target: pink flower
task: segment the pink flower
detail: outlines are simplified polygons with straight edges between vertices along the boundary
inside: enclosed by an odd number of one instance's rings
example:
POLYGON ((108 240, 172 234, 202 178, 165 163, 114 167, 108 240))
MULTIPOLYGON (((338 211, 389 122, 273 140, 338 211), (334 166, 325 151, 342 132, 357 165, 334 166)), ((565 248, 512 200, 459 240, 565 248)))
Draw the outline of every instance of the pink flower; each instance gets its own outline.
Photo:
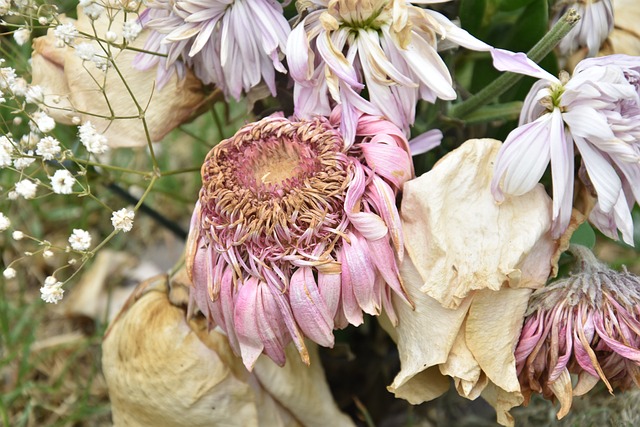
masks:
POLYGON ((621 273, 614 271, 597 261, 591 252, 585 247, 571 246, 569 250, 577 259, 578 271, 567 278, 558 280, 534 293, 529 302, 528 315, 515 353, 518 375, 527 402, 533 392, 542 393, 546 398, 556 397, 562 404, 557 418, 564 417, 570 408, 572 397, 586 393, 601 379, 611 392, 614 388, 628 389, 639 382, 640 349, 640 278, 625 271, 621 273), (579 378, 574 387, 569 374, 576 374, 579 378))
POLYGON ((152 1, 141 17, 142 24, 154 31, 145 45, 145 49, 166 55, 166 59, 148 54, 141 54, 137 59, 137 67, 146 68, 157 64, 165 69, 160 76, 160 81, 165 81, 166 70, 180 61, 193 69, 196 76, 205 84, 215 84, 229 96, 239 99, 243 94, 263 81, 275 97, 276 92, 275 81, 275 71, 286 72, 281 60, 290 28, 283 14, 281 5, 277 1, 261 0, 218 0, 210 1, 188 0, 179 1, 165 0, 152 1))
POLYGON ((625 242, 633 245, 633 224, 630 211, 634 199, 640 202, 640 58, 623 55, 617 55, 583 60, 577 65, 571 78, 564 72, 559 80, 543 70, 523 55, 499 51, 498 68, 534 76, 542 79, 533 86, 525 101, 520 117, 520 126, 511 132, 505 141, 497 160, 492 186, 496 200, 502 200, 505 193, 517 195, 526 193, 540 180, 550 161, 553 187, 553 202, 554 237, 561 235, 569 224, 573 201, 574 173, 574 144, 581 156, 586 185, 598 199, 590 221, 604 233, 617 239, 619 229, 625 242))
POLYGON ((363 312, 377 316, 383 308, 395 321, 391 290, 408 302, 399 276, 397 263, 403 256, 403 239, 395 198, 402 186, 413 174, 408 144, 402 132, 388 121, 366 115, 358 116, 355 144, 346 144, 338 129, 340 113, 338 108, 329 119, 318 116, 310 119, 292 120, 281 117, 269 117, 243 127, 231 138, 223 141, 209 153, 202 168, 203 186, 192 219, 187 251, 187 268, 194 282, 196 302, 203 313, 227 333, 231 345, 249 369, 263 352, 281 366, 285 363, 285 347, 293 340, 304 362, 309 362, 304 340, 305 336, 323 346, 334 346, 333 329, 363 323, 363 312))
POLYGON ((586 47, 590 57, 596 56, 602 44, 607 38, 609 34, 614 28, 614 16, 612 2, 611 0, 581 0, 573 2, 569 1, 558 2, 556 12, 551 23, 554 24, 571 8, 575 9, 581 18, 576 25, 562 40, 558 45, 558 49, 562 55, 569 55, 581 48, 586 47))
MULTIPOLYGON (((406 132, 415 120, 415 106, 419 98, 433 103, 437 99, 452 100, 457 97, 449 71, 437 52, 443 42, 463 46, 474 50, 489 51, 490 47, 455 25, 443 15, 432 10, 420 8, 402 0, 312 0, 304 3, 307 13, 292 31, 287 43, 287 57, 290 73, 295 82, 294 89, 295 112, 297 116, 307 118, 314 114, 328 114, 334 103, 343 106, 342 131, 347 140, 352 140, 356 111, 383 115, 406 132), (366 88, 367 98, 360 92, 366 88)), ((424 0, 415 2, 420 4, 441 3, 444 0, 424 0)))

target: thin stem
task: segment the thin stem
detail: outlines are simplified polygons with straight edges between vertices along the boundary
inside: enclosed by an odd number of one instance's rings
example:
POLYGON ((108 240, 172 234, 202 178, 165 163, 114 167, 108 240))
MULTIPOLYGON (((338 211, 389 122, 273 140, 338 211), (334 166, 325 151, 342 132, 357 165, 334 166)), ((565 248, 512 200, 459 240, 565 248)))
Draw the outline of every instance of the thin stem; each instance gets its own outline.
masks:
MULTIPOLYGON (((524 76, 522 75, 508 72, 503 74, 479 92, 463 102, 453 106, 450 110, 448 115, 453 118, 462 119, 480 107, 487 104, 494 99, 508 90, 524 76)), ((530 59, 537 63, 543 59, 547 54, 551 52, 564 36, 576 25, 580 18, 580 16, 575 9, 569 9, 551 29, 545 36, 536 43, 527 54, 530 59)))

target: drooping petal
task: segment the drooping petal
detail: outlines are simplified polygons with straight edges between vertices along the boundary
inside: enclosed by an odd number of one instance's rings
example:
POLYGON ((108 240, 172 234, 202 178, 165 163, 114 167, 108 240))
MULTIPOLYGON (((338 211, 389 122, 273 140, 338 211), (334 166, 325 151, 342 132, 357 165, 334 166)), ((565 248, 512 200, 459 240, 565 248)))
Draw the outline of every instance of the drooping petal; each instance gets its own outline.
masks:
POLYGON ((333 318, 325 304, 324 300, 321 296, 314 278, 311 268, 299 268, 291 277, 289 293, 293 315, 304 334, 320 345, 327 347, 332 347, 334 343, 333 328, 333 318))

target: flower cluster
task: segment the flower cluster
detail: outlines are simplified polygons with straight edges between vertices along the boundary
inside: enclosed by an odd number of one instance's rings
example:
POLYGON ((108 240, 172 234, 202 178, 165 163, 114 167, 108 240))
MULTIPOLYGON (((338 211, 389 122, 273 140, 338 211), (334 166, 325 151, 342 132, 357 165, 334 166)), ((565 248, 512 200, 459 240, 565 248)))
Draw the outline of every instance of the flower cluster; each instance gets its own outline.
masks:
POLYGON ((388 121, 365 115, 359 116, 355 144, 347 144, 338 129, 340 112, 335 111, 330 121, 320 116, 306 120, 291 120, 280 117, 270 117, 243 127, 233 137, 222 142, 209 153, 202 168, 203 187, 193 215, 187 251, 187 265, 194 282, 196 300, 202 312, 226 332, 232 346, 250 370, 262 351, 281 366, 285 361, 285 346, 293 340, 303 360, 309 361, 303 336, 325 346, 334 346, 333 329, 363 323, 363 311, 376 316, 383 309, 392 314, 391 291, 408 302, 399 277, 397 262, 403 255, 403 238, 394 197, 413 173, 407 142, 400 130, 388 121))

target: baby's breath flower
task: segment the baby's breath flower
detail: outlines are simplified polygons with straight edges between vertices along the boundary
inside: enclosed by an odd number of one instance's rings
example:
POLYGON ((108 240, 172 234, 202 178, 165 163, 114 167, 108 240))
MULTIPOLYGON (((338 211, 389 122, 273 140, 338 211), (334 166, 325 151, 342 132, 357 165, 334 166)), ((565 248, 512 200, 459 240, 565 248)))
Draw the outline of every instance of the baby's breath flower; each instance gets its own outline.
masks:
POLYGON ((0 16, 7 14, 11 7, 11 1, 9 0, 0 0, 0 16))
POLYGON ((24 234, 22 231, 16 230, 12 233, 12 238, 17 241, 21 240, 24 238, 24 234))
POLYGON ((10 87, 14 82, 17 76, 15 70, 11 67, 4 67, 0 69, 0 90, 4 90, 10 87))
POLYGON ((49 250, 44 250, 42 254, 43 258, 49 258, 53 257, 54 254, 53 251, 49 250))
POLYGON ((21 46, 25 44, 29 40, 31 35, 31 31, 29 29, 25 28, 20 28, 14 32, 13 36, 17 44, 21 46))
POLYGON ((123 24, 122 36, 125 40, 130 43, 136 39, 140 33, 142 29, 141 25, 135 21, 128 21, 123 24))
POLYGON ((73 185, 75 184, 76 180, 71 174, 68 170, 62 169, 58 169, 51 178, 51 184, 53 192, 57 194, 71 194, 73 191, 73 185))
POLYGON ((44 112, 40 111, 33 114, 33 119, 38 130, 43 133, 47 133, 51 131, 55 128, 55 121, 49 116, 44 112))
POLYGON ((26 199, 31 199, 35 196, 37 188, 37 184, 29 179, 23 179, 15 184, 15 190, 18 195, 23 197, 26 199))
POLYGON ((51 160, 60 154, 61 150, 60 146, 60 142, 55 138, 50 136, 46 136, 40 140, 37 144, 36 154, 40 155, 45 160, 51 160))
POLYGON ((86 121, 83 125, 79 126, 79 132, 78 132, 80 140, 86 148, 90 153, 98 154, 102 154, 108 150, 107 139, 104 135, 98 133, 93 125, 90 121, 86 121))
POLYGON ((37 85, 28 85, 25 95, 26 102, 34 104, 41 103, 44 101, 44 95, 41 86, 37 85))
MULTIPOLYGON (((25 169, 32 164, 35 160, 35 158, 31 157, 19 157, 15 159, 14 159, 13 163, 14 167, 18 170, 23 170, 25 169)), ((34 151, 30 150, 25 154, 28 156, 33 156, 33 152, 34 151)))
POLYGON ((85 15, 86 15, 93 20, 97 20, 102 14, 105 10, 104 6, 96 2, 91 2, 91 3, 84 7, 83 10, 85 15))
POLYGON ((78 35, 78 31, 72 23, 68 22, 57 26, 54 31, 54 35, 56 38, 56 47, 63 47, 68 44, 72 44, 74 40, 78 35))
POLYGON ((15 278, 16 274, 16 270, 14 268, 8 267, 3 271, 3 275, 5 279, 10 279, 15 278))
POLYGON ((41 298, 46 302, 55 304, 63 298, 64 289, 62 289, 62 282, 57 281, 57 279, 52 276, 48 276, 44 282, 44 286, 40 288, 41 298))
POLYGON ((131 231, 135 214, 131 209, 123 208, 113 213, 111 218, 112 224, 115 230, 126 232, 131 231))
POLYGON ((17 77, 19 78, 14 79, 12 83, 9 86, 9 88, 14 95, 20 97, 21 97, 25 96, 27 89, 28 85, 26 80, 21 77, 17 77))
POLYGON ((18 198, 18 194, 13 190, 11 191, 9 191, 9 193, 7 195, 8 200, 16 200, 18 198))
POLYGON ((8 229, 11 225, 11 221, 10 220, 4 213, 0 212, 0 231, 4 231, 8 229))
POLYGON ((78 251, 84 251, 88 250, 91 245, 91 236, 88 231, 81 229, 74 229, 68 240, 69 243, 72 249, 78 251))
POLYGON ((12 157, 11 155, 14 149, 14 145, 8 137, 3 134, 0 138, 0 168, 6 167, 11 165, 12 161, 12 157))
POLYGON ((88 61, 92 60, 96 53, 95 47, 90 43, 85 42, 75 45, 75 55, 79 57, 80 59, 88 61))
POLYGON ((108 42, 114 42, 117 40, 118 36, 116 32, 110 30, 105 33, 105 40, 108 42))

